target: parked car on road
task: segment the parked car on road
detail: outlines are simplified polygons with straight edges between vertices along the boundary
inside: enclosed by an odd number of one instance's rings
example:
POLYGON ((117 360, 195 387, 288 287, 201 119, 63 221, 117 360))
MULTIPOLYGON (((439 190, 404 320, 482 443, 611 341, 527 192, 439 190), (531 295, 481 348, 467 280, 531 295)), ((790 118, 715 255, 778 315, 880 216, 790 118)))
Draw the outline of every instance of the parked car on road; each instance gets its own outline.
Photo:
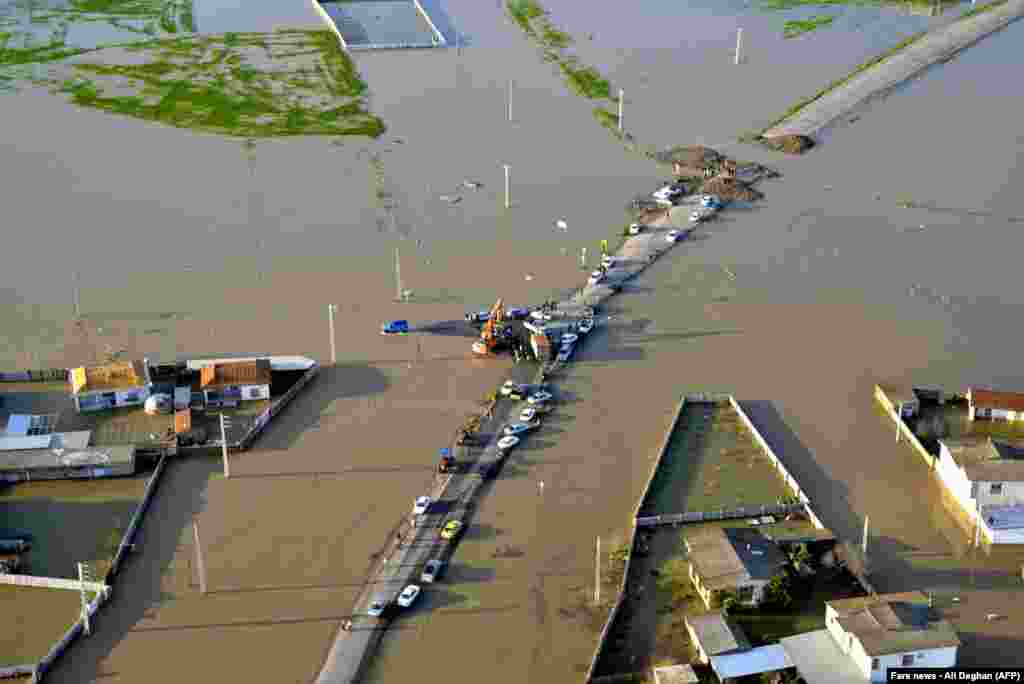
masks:
POLYGON ((605 280, 605 274, 601 271, 593 271, 588 280, 588 285, 597 285, 601 283, 605 280))
POLYGON ((522 410, 519 416, 521 422, 529 422, 534 420, 537 416, 537 412, 536 408, 531 407, 527 407, 522 410))
POLYGON ((669 202, 673 203, 682 197, 685 193, 685 186, 678 183, 671 183, 664 186, 658 190, 652 193, 652 197, 659 202, 669 202))
POLYGON ((407 334, 410 330, 408 320, 393 320, 382 325, 382 334, 407 334))
POLYGON ((674 229, 669 231, 666 235, 666 242, 674 243, 681 238, 682 234, 679 230, 674 229))
POLYGON ((689 219, 691 223, 699 223, 707 220, 711 218, 715 215, 716 211, 712 209, 704 207, 701 207, 691 212, 689 219))
POLYGON ((502 386, 499 393, 503 396, 509 396, 515 393, 524 393, 525 390, 523 385, 512 380, 507 380, 502 386))
POLYGON ((406 608, 410 608, 421 593, 421 588, 417 585, 408 585, 401 593, 398 597, 397 602, 399 606, 406 608))
POLYGON ((715 195, 702 195, 700 202, 701 207, 716 210, 723 208, 723 203, 719 197, 715 195))
POLYGON ((594 319, 588 318, 582 321, 579 325, 577 329, 580 335, 585 335, 592 331, 594 327, 595 323, 594 319))
POLYGON ((374 600, 367 609, 367 615, 371 617, 381 617, 387 609, 387 603, 380 600, 374 600))
POLYGON ((646 227, 645 225, 637 223, 632 223, 629 228, 629 235, 638 235, 644 231, 646 227))
POLYGON ((535 405, 544 403, 553 399, 553 395, 550 393, 545 391, 541 391, 534 394, 527 398, 528 404, 535 405))
POLYGON ((498 449, 504 451, 508 450, 517 445, 520 441, 519 437, 512 435, 507 435, 498 440, 497 445, 498 449))
POLYGON ((413 515, 425 515, 427 512, 432 502, 431 498, 428 496, 420 496, 415 501, 413 509, 413 515))
POLYGON ((523 422, 517 422, 506 426, 504 429, 504 434, 508 436, 516 436, 527 432, 539 426, 538 424, 534 424, 523 422))
POLYGON ((439 578, 444 566, 444 562, 438 559, 430 559, 425 565, 420 578, 423 583, 433 583, 439 578))
POLYGON ((451 520, 445 524, 440 533, 441 538, 447 540, 453 540, 461 531, 463 527, 463 523, 458 520, 451 520))

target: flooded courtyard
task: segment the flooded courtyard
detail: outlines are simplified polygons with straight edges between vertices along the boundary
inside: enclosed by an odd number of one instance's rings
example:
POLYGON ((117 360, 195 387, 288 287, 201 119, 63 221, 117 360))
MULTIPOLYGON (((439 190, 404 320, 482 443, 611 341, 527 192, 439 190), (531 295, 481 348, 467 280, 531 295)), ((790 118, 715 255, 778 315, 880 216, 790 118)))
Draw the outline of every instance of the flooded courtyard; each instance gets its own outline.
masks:
MULTIPOLYGON (((591 117, 590 104, 572 94, 497 4, 448 0, 438 26, 465 36, 463 51, 360 53, 356 63, 388 132, 378 140, 316 137, 242 145, 237 141, 72 107, 59 97, 30 89, 0 97, 4 177, 0 198, 17 242, 0 253, 0 365, 7 368, 91 361, 111 351, 158 356, 235 351, 328 356, 327 304, 338 304, 338 367, 324 371, 223 479, 213 457, 173 464, 143 528, 141 550, 127 566, 92 638, 73 647, 50 681, 178 682, 204 666, 202 678, 308 683, 354 600, 373 555, 430 478, 434 457, 481 398, 504 380, 510 362, 472 360, 467 337, 434 335, 382 338, 381 321, 453 321, 502 297, 513 307, 533 303, 580 284, 579 252, 621 232, 626 202, 660 181, 658 168, 626 151, 591 117), (194 518, 204 536, 211 593, 199 595, 190 540, 194 518), (394 247, 412 302, 395 303, 394 247), (511 165, 513 207, 502 208, 502 164, 511 165), (71 326, 76 292, 87 326, 71 326), (511 123, 506 120, 508 79, 514 79, 511 123)), ((367 680, 382 683, 426 679, 559 682, 586 670, 597 636, 580 609, 593 579, 594 539, 624 532, 680 393, 724 390, 751 404, 750 417, 781 444, 780 452, 828 525, 844 538, 857 538, 869 513, 885 588, 942 588, 960 580, 907 557, 908 551, 950 552, 958 533, 936 500, 911 494, 925 466, 898 453, 890 426, 873 407, 874 382, 926 376, 936 384, 1024 387, 1008 325, 1019 318, 1021 295, 1013 288, 1014 255, 1020 251, 1019 95, 1006 92, 1022 27, 1015 24, 865 111, 804 159, 786 159, 730 142, 731 154, 772 162, 782 173, 755 208, 724 213, 610 301, 608 322, 590 337, 561 386, 567 399, 545 431, 519 452, 484 500, 444 582, 387 635, 367 680), (444 667, 454 642, 464 660, 456 672, 444 667)), ((742 15, 748 63, 731 64, 738 11, 721 6, 677 8, 678 36, 664 8, 585 8, 566 1, 549 3, 553 21, 580 41, 579 54, 627 91, 627 126, 644 144, 723 143, 767 121, 871 54, 942 18, 890 13, 885 8, 844 9, 832 25, 786 41, 778 15, 742 15)), ((965 664, 1019 664, 1012 620, 986 624, 984 612, 1019 601, 1019 588, 980 576, 961 609, 965 664)), ((200 33, 269 28, 231 25, 200 2, 192 12, 200 33)))

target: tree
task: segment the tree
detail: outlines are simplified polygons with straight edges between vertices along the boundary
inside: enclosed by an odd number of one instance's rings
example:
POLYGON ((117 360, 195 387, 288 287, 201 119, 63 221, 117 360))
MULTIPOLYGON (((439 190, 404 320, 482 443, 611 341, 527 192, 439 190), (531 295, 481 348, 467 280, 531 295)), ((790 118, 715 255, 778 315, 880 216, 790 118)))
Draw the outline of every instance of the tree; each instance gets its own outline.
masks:
POLYGON ((766 587, 765 592, 766 602, 782 608, 788 607, 792 602, 792 597, 789 591, 788 581, 785 574, 778 574, 772 578, 766 587))
POLYGON ((723 613, 727 615, 731 613, 739 603, 737 593, 726 590, 719 590, 714 593, 713 598, 713 602, 715 606, 721 609, 723 613))

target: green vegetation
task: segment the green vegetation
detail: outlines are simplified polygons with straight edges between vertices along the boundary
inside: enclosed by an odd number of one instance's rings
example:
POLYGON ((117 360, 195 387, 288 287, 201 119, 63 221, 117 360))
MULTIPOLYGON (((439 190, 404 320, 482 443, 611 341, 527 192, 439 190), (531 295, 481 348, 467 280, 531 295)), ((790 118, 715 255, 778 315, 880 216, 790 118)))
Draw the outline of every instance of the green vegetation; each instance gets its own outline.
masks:
POLYGON ((817 29, 824 26, 830 25, 834 21, 834 16, 828 15, 815 15, 805 20, 792 20, 785 22, 784 29, 784 38, 789 39, 794 38, 817 29))
POLYGON ((579 65, 575 58, 566 58, 558 62, 560 68, 572 90, 577 94, 590 99, 611 99, 611 87, 609 81, 603 78, 597 70, 591 67, 579 65))
POLYGON ((351 60, 327 31, 280 31, 273 34, 227 34, 222 37, 184 37, 130 46, 125 51, 147 55, 150 60, 132 64, 81 63, 70 66, 76 77, 60 81, 56 89, 69 95, 75 104, 190 129, 249 138, 298 135, 367 135, 375 138, 384 132, 383 122, 366 112, 360 98, 367 90, 366 84, 360 79, 351 60), (279 52, 290 55, 287 66, 278 66, 279 52), (305 61, 293 57, 300 50, 306 55, 305 61), (270 53, 270 65, 261 53, 270 53))
POLYGON ((512 17, 521 27, 526 33, 532 36, 536 35, 534 30, 531 24, 531 20, 544 16, 544 10, 533 0, 508 0, 507 6, 512 17))
POLYGON ((973 7, 961 14, 961 19, 981 14, 1002 6, 1006 4, 1007 0, 994 0, 996 1, 973 7))

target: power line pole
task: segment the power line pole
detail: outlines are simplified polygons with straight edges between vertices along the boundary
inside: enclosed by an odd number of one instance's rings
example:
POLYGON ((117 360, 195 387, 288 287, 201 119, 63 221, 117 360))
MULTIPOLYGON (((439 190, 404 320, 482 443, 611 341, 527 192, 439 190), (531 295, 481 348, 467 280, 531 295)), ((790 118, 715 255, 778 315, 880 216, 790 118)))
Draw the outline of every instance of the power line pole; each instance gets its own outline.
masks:
POLYGON ((404 284, 401 277, 400 256, 399 248, 396 246, 394 251, 395 257, 396 296, 396 301, 404 301, 404 284))
POLYGON ((618 107, 618 130, 620 134, 623 130, 623 120, 624 90, 620 88, 619 92, 618 107))
POLYGON ((82 612, 81 618, 84 632, 87 636, 91 634, 91 628, 89 612, 89 601, 85 585, 85 583, 89 578, 89 571, 85 563, 77 563, 79 577, 82 612))
POLYGON ((81 318, 80 303, 79 277, 79 273, 75 271, 74 276, 73 292, 74 294, 74 311, 76 320, 81 318))
POLYGON ((743 29, 738 27, 737 34, 734 63, 738 66, 741 62, 741 55, 742 33, 743 29))
POLYGON ((205 565, 200 540, 198 521, 193 519, 193 531, 196 559, 197 570, 201 594, 207 594, 207 581, 205 565))
POLYGON ((228 444, 226 436, 226 427, 230 425, 227 419, 222 412, 220 415, 220 424, 222 448, 222 452, 224 475, 226 479, 230 479, 230 472, 228 452, 228 444))
POLYGON ((510 208, 510 165, 504 165, 505 181, 505 208, 508 209, 510 208))
POLYGON ((601 547, 600 538, 598 535, 596 543, 595 570, 595 591, 594 600, 595 604, 600 604, 601 575, 600 572, 600 549, 601 547))
POLYGON ((330 343, 331 363, 336 365, 336 354, 335 331, 335 321, 336 305, 330 303, 328 307, 330 334, 330 343))
POLYGON ((509 79, 508 83, 507 106, 507 119, 510 124, 512 121, 512 94, 513 80, 509 79))
POLYGON ((862 545, 862 552, 866 561, 867 555, 868 542, 869 528, 869 516, 865 516, 862 545))

